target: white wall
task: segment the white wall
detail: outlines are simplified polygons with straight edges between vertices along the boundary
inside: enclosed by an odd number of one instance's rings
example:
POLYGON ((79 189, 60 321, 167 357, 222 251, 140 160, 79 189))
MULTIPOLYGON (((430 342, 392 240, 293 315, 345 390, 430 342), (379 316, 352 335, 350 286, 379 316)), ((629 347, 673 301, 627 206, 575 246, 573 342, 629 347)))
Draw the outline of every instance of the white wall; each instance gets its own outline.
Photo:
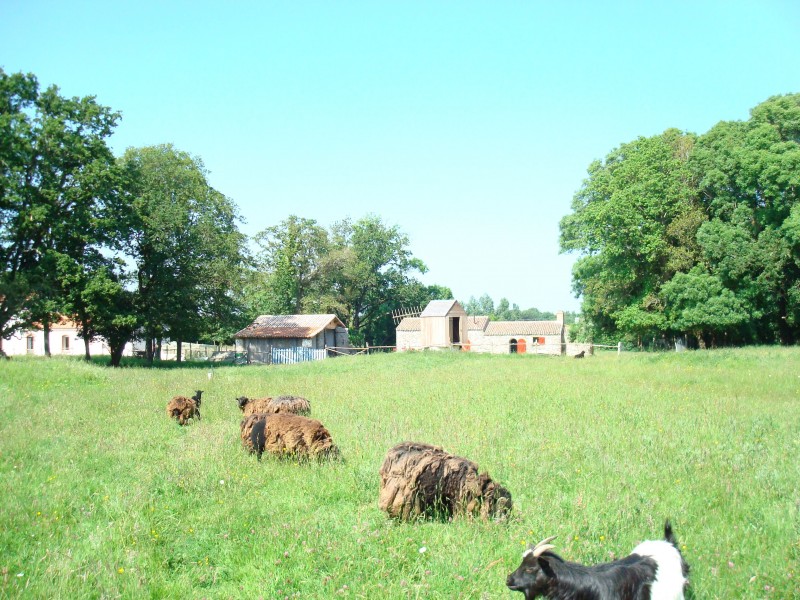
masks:
MULTIPOLYGON (((27 355, 44 356, 44 334, 42 330, 17 331, 10 339, 3 339, 3 349, 7 355, 27 355), (32 338, 33 350, 28 349, 28 337, 32 338)), ((77 335, 77 330, 73 328, 54 328, 51 332, 49 338, 51 355, 82 356, 86 353, 84 340, 77 335), (67 349, 62 338, 66 338, 67 349)), ((110 355, 110 350, 104 339, 98 339, 90 343, 90 352, 92 356, 110 355)), ((123 355, 128 356, 132 354, 131 343, 127 343, 123 355)))

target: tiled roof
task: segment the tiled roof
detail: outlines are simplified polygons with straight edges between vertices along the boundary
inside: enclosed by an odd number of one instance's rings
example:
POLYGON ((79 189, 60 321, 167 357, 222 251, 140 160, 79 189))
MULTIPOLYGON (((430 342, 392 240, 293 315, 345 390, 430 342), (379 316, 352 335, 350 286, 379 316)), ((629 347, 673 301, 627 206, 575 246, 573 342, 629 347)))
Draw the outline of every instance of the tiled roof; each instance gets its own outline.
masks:
POLYGON ((468 330, 484 330, 489 320, 489 316, 467 316, 465 318, 467 325, 468 330))
POLYGON ((407 317, 402 319, 396 328, 396 331, 421 331, 420 317, 407 317))
POLYGON ((563 328, 563 324, 557 321, 499 321, 495 322, 489 322, 485 330, 485 335, 489 336, 494 335, 560 335, 563 328))
POLYGON ((234 338, 257 338, 261 339, 272 338, 311 338, 315 336, 321 331, 331 325, 335 327, 345 327, 335 314, 315 314, 313 315, 261 315, 252 324, 235 334, 234 338))
MULTIPOLYGON (((423 317, 441 317, 447 315, 458 302, 455 300, 451 299, 449 300, 434 300, 429 303, 419 316, 423 317)), ((459 303, 458 308, 463 311, 459 303)))

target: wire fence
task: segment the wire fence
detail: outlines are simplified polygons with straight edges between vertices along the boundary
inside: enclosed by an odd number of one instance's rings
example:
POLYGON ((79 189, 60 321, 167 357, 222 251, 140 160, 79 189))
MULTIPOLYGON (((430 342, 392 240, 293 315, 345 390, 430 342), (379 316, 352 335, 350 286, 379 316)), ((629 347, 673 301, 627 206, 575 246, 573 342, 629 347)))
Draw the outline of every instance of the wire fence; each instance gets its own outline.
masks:
MULTIPOLYGON (((235 346, 192 343, 185 342, 181 344, 181 360, 186 361, 199 361, 210 360, 216 356, 223 354, 235 352, 235 346)), ((178 353, 177 348, 177 343, 171 342, 164 345, 161 350, 161 360, 168 361, 177 360, 178 353)), ((231 354, 228 360, 233 360, 233 355, 231 354)))
POLYGON ((472 343, 458 343, 438 346, 418 347, 401 347, 390 345, 355 347, 342 347, 328 346, 316 349, 299 347, 289 348, 268 347, 262 350, 250 348, 234 352, 233 359, 234 364, 263 364, 268 365, 293 364, 341 356, 352 356, 401 351, 418 351, 429 350, 497 354, 523 354, 527 355, 576 356, 581 357, 594 354, 595 349, 622 351, 622 344, 610 345, 566 342, 564 343, 527 345, 523 344, 493 343, 476 344, 472 343))

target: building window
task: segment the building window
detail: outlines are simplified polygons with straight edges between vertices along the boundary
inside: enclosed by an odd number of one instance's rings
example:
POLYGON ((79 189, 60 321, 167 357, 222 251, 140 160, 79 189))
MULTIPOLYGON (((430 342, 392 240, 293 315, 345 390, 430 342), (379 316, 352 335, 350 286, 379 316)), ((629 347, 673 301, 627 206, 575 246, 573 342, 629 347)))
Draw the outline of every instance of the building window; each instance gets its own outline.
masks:
POLYGON ((68 352, 70 348, 70 343, 69 336, 65 335, 61 337, 61 348, 62 352, 68 352))
POLYGON ((34 347, 34 340, 33 336, 29 335, 26 339, 26 348, 28 352, 33 351, 34 347))

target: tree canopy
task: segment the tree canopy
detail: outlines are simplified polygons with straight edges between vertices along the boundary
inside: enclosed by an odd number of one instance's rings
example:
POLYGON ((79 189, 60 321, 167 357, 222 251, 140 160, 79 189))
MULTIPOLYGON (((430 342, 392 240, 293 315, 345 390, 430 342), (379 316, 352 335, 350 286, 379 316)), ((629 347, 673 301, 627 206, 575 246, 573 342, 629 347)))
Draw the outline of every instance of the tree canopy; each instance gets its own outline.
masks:
POLYGON ((587 336, 617 336, 640 343, 678 333, 691 333, 701 346, 710 341, 794 343, 800 324, 800 247, 797 242, 798 192, 800 181, 800 94, 774 97, 754 108, 747 122, 722 122, 701 136, 672 130, 623 145, 589 167, 589 176, 575 196, 571 213, 561 220, 561 251, 581 254, 573 269, 573 290, 583 297, 583 314, 590 324, 587 336))
POLYGON ((113 156, 106 143, 119 117, 118 113, 97 103, 93 96, 68 98, 61 96, 56 85, 41 91, 34 75, 14 74, 8 75, 0 68, 0 264, 0 340, 18 328, 37 321, 48 331, 49 325, 64 308, 64 290, 57 271, 67 265, 79 270, 88 265, 103 262, 101 248, 110 244, 114 234, 108 224, 114 189, 113 156))

